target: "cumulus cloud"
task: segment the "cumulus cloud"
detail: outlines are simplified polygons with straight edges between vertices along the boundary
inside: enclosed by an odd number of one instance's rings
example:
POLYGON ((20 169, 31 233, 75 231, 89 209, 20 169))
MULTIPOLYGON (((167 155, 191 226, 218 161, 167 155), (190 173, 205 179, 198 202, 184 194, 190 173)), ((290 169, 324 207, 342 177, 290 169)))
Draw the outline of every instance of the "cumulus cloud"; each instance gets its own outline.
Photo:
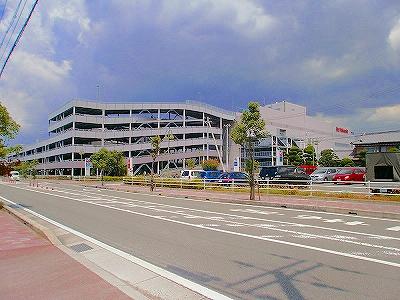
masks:
POLYGON ((382 106, 374 108, 359 108, 355 110, 352 114, 332 115, 321 113, 317 114, 316 117, 323 120, 328 121, 335 124, 342 124, 347 127, 351 129, 353 132, 358 133, 372 131, 376 131, 390 129, 399 129, 400 103, 395 105, 390 105, 382 106))
POLYGON ((400 20, 397 21, 397 22, 390 31, 388 38, 389 46, 390 44, 391 48, 397 51, 400 51, 400 20))

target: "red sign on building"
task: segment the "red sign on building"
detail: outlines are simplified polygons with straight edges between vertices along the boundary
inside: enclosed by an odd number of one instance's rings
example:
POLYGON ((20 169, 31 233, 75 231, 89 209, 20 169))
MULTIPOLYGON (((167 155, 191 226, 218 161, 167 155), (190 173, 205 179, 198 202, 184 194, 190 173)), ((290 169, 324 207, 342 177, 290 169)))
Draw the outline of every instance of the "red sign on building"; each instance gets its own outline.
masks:
POLYGON ((349 132, 350 131, 346 128, 336 127, 336 132, 348 134, 349 132))

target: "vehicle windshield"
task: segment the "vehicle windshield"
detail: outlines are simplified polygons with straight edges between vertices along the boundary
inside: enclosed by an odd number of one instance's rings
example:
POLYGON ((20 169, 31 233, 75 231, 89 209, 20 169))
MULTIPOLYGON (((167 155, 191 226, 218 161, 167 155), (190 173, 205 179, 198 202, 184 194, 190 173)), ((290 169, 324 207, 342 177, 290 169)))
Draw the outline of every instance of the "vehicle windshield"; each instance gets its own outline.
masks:
POLYGON ((343 169, 339 171, 338 174, 351 174, 354 172, 350 169, 343 169))
POLYGON ((293 167, 284 167, 286 168, 282 168, 278 169, 276 173, 278 174, 282 174, 290 172, 294 172, 295 170, 295 168, 293 167))
POLYGON ((326 170, 324 169, 319 169, 315 171, 314 170, 313 174, 325 174, 326 172, 326 170))
POLYGON ((183 171, 182 174, 182 176, 189 176, 189 171, 183 171))

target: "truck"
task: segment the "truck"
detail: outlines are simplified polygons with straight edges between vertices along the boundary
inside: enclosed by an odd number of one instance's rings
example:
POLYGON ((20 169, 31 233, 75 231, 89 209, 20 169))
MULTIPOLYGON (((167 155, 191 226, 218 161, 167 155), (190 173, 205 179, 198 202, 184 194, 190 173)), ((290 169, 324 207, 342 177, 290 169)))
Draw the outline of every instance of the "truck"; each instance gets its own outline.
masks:
POLYGON ((400 153, 378 152, 374 153, 366 153, 366 181, 370 182, 370 188, 372 193, 379 193, 400 194, 400 153))

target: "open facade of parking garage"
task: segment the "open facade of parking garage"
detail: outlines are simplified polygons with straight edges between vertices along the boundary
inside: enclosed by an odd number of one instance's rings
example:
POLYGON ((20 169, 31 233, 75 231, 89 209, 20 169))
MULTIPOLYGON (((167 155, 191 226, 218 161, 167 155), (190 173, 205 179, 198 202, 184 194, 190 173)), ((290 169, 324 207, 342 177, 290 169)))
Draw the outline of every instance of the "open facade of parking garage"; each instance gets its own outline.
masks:
MULTIPOLYGON (((38 143, 25 146, 22 152, 9 158, 24 161, 36 159, 39 163, 37 168, 42 175, 79 175, 84 174, 85 160, 103 147, 121 152, 132 162, 133 174, 150 173, 152 163, 150 138, 159 134, 162 141, 160 154, 155 163, 154 172, 161 173, 169 170, 185 168, 188 159, 192 159, 199 165, 203 160, 212 158, 220 161, 224 170, 232 170, 235 160, 242 167, 247 154, 241 146, 235 144, 230 137, 234 123, 240 119, 242 113, 229 111, 213 106, 195 101, 154 103, 150 102, 118 103, 102 103, 80 100, 72 100, 48 116, 48 138, 38 143)), ((306 107, 285 101, 260 106, 261 117, 265 120, 268 137, 255 144, 255 156, 262 166, 277 165, 277 151, 286 151, 295 144, 301 148, 310 143, 314 144, 318 152, 328 148, 334 149, 340 156, 349 155, 352 150, 350 130, 313 116, 308 116, 306 107)))
POLYGON ((234 122, 235 114, 206 104, 190 101, 175 103, 170 102, 160 103, 99 103, 87 101, 73 100, 49 115, 48 126, 49 138, 41 142, 24 147, 23 152, 17 158, 23 161, 36 159, 39 163, 37 167, 41 174, 52 175, 81 175, 84 167, 84 160, 103 147, 124 153, 124 157, 132 159, 134 173, 138 174, 150 171, 152 161, 150 137, 158 135, 161 139, 161 150, 155 165, 155 171, 160 172, 169 168, 184 168, 187 160, 192 159, 197 163, 210 158, 221 159, 225 157, 223 144, 226 139, 226 127, 234 122))

